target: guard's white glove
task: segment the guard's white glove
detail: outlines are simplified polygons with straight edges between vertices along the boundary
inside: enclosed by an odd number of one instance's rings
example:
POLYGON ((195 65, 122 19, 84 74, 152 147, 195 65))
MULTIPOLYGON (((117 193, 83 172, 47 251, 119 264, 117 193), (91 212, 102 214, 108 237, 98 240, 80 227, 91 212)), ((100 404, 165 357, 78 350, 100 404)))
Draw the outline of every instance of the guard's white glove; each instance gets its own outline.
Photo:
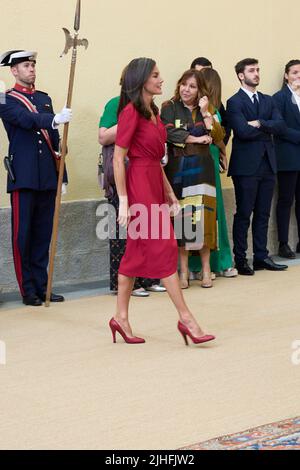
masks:
POLYGON ((65 124, 71 121, 72 117, 72 110, 69 108, 64 107, 60 113, 55 115, 54 120, 54 124, 56 125, 65 124))

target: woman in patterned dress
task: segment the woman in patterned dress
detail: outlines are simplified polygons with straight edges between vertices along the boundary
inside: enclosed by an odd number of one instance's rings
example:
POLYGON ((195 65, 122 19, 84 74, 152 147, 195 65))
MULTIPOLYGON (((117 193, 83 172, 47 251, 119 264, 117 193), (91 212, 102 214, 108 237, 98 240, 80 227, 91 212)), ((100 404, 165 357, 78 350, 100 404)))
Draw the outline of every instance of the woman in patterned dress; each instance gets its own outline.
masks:
POLYGON ((188 269, 188 260, 189 250, 200 250, 203 272, 201 286, 205 288, 212 287, 210 264, 210 251, 217 249, 216 212, 216 190, 214 164, 209 147, 213 140, 217 142, 223 140, 224 132, 220 124, 215 121, 209 110, 209 103, 204 80, 199 71, 189 70, 182 75, 177 84, 174 98, 164 104, 161 113, 161 118, 166 127, 167 133, 169 159, 165 171, 170 183, 181 206, 180 218, 175 219, 176 231, 179 250, 181 287, 184 289, 188 287, 189 274, 188 269))

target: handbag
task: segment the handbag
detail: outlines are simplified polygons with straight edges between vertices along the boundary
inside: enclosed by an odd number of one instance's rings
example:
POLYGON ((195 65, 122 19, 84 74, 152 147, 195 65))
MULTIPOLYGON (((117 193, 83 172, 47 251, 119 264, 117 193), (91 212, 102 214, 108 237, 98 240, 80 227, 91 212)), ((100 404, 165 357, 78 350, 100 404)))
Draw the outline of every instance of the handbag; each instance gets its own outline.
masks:
POLYGON ((102 147, 102 151, 99 157, 98 166, 98 181, 99 185, 105 192, 105 197, 110 197, 113 195, 115 183, 113 166, 114 144, 109 144, 111 145, 106 145, 102 147))

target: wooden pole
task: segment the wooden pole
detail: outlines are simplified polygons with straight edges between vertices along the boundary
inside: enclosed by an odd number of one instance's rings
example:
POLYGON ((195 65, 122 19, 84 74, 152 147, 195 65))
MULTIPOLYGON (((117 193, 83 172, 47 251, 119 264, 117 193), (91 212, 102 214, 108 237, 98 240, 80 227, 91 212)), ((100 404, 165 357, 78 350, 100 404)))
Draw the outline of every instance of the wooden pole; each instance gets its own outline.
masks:
MULTIPOLYGON (((53 222, 53 228, 50 253, 49 264, 48 280, 46 296, 45 306, 49 308, 52 289, 54 266, 54 262, 56 251, 58 234, 59 220, 61 204, 61 200, 62 188, 65 166, 65 162, 67 151, 68 134, 69 128, 69 123, 65 123, 64 127, 60 165, 59 169, 58 182, 55 206, 55 210, 53 222)), ((71 109, 75 74, 77 53, 76 40, 75 42, 75 46, 73 49, 72 60, 70 72, 68 95, 66 107, 71 109)))
MULTIPOLYGON (((49 261, 49 267, 47 288, 46 295, 45 307, 49 307, 52 289, 54 266, 54 261, 56 252, 58 233, 60 209, 61 207, 61 198, 63 179, 65 167, 65 161, 67 153, 68 134, 69 128, 69 123, 65 123, 64 128, 60 164, 59 170, 57 190, 55 206, 55 211, 53 221, 53 227, 50 252, 49 261)), ((81 5, 81 0, 77 0, 77 4, 76 9, 74 25, 75 35, 73 39, 67 29, 63 28, 66 35, 66 46, 63 54, 66 54, 71 47, 73 48, 72 53, 72 58, 70 71, 68 93, 66 107, 71 109, 76 66, 77 58, 77 45, 83 45, 86 49, 88 46, 88 41, 85 39, 79 41, 78 36, 80 27, 81 5)))

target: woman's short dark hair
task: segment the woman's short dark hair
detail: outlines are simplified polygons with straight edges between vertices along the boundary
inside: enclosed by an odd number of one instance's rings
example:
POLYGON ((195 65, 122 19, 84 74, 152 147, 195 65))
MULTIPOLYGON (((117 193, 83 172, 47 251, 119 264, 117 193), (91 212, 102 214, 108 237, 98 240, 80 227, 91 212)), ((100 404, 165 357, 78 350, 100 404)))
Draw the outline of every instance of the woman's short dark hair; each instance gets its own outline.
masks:
POLYGON ((207 58, 203 57, 197 57, 199 58, 195 58, 192 63, 190 68, 193 69, 195 69, 197 65, 204 67, 212 67, 212 63, 207 58))
POLYGON ((237 76, 241 73, 244 73, 246 67, 250 65, 253 65, 258 64, 259 61, 257 59, 251 58, 247 58, 240 61, 236 64, 235 69, 237 76))
POLYGON ((296 65, 300 65, 300 60, 298 59, 295 59, 291 60, 286 64, 285 69, 283 80, 283 82, 282 89, 288 82, 288 80, 286 80, 285 75, 286 74, 288 74, 291 68, 296 65))
MULTIPOLYGON (((200 71, 194 69, 190 69, 190 70, 185 71, 178 81, 176 87, 173 100, 178 101, 180 100, 180 88, 181 84, 185 83, 188 79, 193 78, 195 78, 197 85, 198 91, 201 96, 208 96, 208 91, 205 82, 204 78, 200 71)), ((197 96, 194 105, 198 104, 199 98, 197 96)))
MULTIPOLYGON (((147 58, 138 58, 133 60, 128 64, 122 77, 120 101, 118 109, 118 116, 127 104, 131 102, 140 114, 142 114, 147 120, 151 119, 151 112, 146 107, 143 97, 143 87, 151 75, 156 63, 153 59, 147 58)), ((154 114, 158 116, 158 109, 152 100, 151 107, 154 114)))

